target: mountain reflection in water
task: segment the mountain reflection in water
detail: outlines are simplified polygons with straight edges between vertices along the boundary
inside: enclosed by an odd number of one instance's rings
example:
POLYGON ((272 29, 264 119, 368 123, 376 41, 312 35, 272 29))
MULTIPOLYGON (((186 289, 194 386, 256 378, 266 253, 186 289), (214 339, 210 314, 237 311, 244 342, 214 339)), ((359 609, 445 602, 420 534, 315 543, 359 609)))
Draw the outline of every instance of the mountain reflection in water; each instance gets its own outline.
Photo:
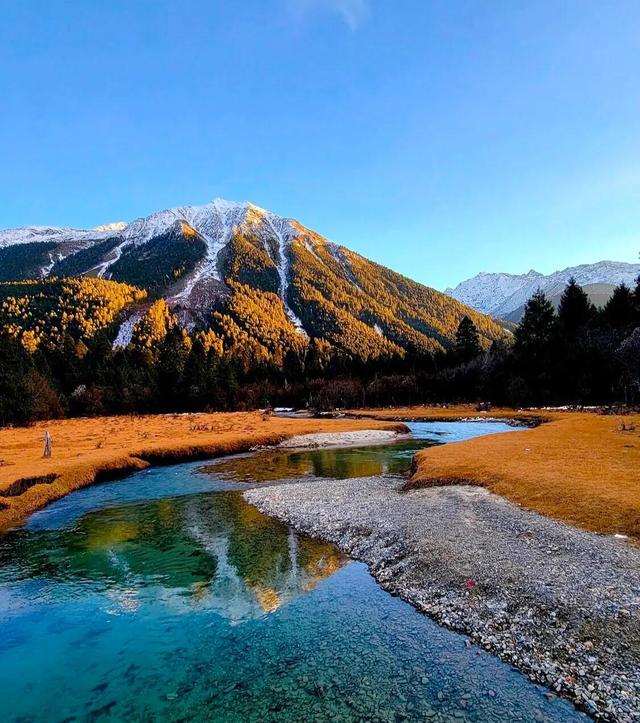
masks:
POLYGON ((237 492, 220 493, 164 499, 151 502, 104 509, 84 516, 71 528, 15 535, 12 545, 3 547, 0 562, 4 569, 2 577, 44 578, 69 585, 71 593, 92 583, 109 590, 114 599, 123 593, 128 607, 134 603, 128 591, 135 590, 135 597, 162 596, 176 604, 212 609, 233 622, 255 617, 274 610, 302 593, 312 590, 318 583, 341 567, 347 560, 334 546, 301 536, 247 504, 237 492))

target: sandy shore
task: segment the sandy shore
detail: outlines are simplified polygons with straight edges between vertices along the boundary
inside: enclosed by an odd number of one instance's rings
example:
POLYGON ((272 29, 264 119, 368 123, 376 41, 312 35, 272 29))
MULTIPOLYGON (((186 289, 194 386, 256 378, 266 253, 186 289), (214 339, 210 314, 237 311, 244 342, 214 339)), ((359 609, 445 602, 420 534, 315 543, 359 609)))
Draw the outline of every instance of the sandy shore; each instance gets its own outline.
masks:
POLYGON ((355 558, 365 561, 380 584, 448 627, 466 633, 476 643, 488 649, 596 717, 627 722, 640 717, 640 551, 621 541, 585 532, 525 510, 481 488, 467 486, 434 488, 400 492, 398 478, 366 478, 340 481, 306 482, 249 490, 244 497, 262 511, 280 519, 309 534, 333 542, 355 558))

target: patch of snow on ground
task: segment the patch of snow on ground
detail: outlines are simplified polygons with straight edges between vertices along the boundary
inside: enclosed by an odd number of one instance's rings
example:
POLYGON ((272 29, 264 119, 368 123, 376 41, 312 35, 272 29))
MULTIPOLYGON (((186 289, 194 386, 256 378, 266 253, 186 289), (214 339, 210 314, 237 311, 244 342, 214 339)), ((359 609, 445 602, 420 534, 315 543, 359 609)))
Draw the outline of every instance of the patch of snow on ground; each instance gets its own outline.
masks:
POLYGON ((304 240, 304 245, 307 250, 321 263, 323 263, 316 253, 315 249, 311 243, 308 240, 304 240))
POLYGON ((188 299, 195 286, 200 280, 212 278, 218 281, 222 280, 217 268, 218 254, 231 238, 234 227, 240 224, 246 214, 249 204, 245 202, 230 202, 219 198, 203 206, 184 207, 173 210, 175 217, 187 223, 201 235, 207 244, 207 254, 205 260, 199 264, 188 281, 184 289, 175 296, 172 300, 188 299))
POLYGON ((96 271, 96 275, 101 278, 104 277, 105 272, 120 259, 124 246, 130 241, 126 238, 110 252, 108 258, 92 270, 96 271))
POLYGON ((331 243, 327 243, 327 247, 334 258, 341 267, 349 280, 357 290, 363 292, 362 288, 357 281, 350 264, 343 251, 337 244, 329 242, 331 243))
POLYGON ((142 318, 144 312, 137 311, 122 322, 118 331, 116 338, 113 343, 113 348, 126 348, 131 341, 133 330, 138 321, 142 318))
POLYGON ((42 267, 40 271, 40 276, 44 277, 48 276, 57 261, 61 261, 64 258, 62 254, 58 253, 57 256, 50 252, 49 253, 50 263, 42 267))

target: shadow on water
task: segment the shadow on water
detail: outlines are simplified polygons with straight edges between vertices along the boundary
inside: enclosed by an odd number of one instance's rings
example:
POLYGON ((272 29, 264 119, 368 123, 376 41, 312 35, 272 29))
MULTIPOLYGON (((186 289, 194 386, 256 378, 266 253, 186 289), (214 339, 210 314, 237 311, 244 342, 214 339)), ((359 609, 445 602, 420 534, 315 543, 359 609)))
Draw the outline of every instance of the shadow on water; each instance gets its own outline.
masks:
MULTIPOLYGON (((229 721, 370 720, 566 721, 582 718, 568 703, 547 699, 542 690, 489 654, 466 645, 463 637, 439 627, 404 602, 381 591, 362 564, 351 561, 335 547, 298 534, 249 506, 224 478, 253 479, 258 475, 244 457, 216 464, 216 474, 200 474, 196 464, 148 470, 123 481, 83 490, 53 505, 29 525, 0 539, 0 719, 4 721, 93 720, 213 720, 229 721)), ((374 465, 401 465, 410 448, 403 443, 393 449, 371 448, 330 454, 270 452, 267 475, 312 469, 303 476, 320 476, 334 470, 357 475, 374 465)))

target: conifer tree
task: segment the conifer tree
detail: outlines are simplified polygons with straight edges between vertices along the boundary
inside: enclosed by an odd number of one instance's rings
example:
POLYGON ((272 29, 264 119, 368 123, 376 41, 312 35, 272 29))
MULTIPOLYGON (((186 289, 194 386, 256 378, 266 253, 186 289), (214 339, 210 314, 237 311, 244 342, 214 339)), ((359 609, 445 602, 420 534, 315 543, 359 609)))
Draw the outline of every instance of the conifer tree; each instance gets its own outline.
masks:
POLYGON ((456 334, 454 349, 455 359, 461 363, 466 363, 479 356, 482 351, 479 339, 478 330, 471 319, 465 315, 460 322, 456 334))
POLYGON ((624 329, 631 326, 634 322, 635 314, 635 305, 634 294, 626 284, 622 283, 615 288, 611 297, 608 301, 603 310, 603 318, 606 324, 615 329, 624 329))
POLYGON ((7 333, 0 332, 0 426, 15 423, 21 424, 31 420, 33 404, 28 383, 28 374, 31 369, 31 360, 28 353, 19 342, 7 333))
POLYGON ((182 387, 183 375, 190 349, 190 343, 185 345, 185 338, 183 334, 183 330, 174 325, 167 333, 159 348, 157 367, 158 385, 161 396, 161 405, 170 408, 180 408, 185 402, 182 387))
POLYGON ((625 402, 629 404, 633 397, 637 399, 640 394, 640 325, 625 339, 617 350, 616 354, 623 368, 623 381, 625 396, 625 402))
POLYGON ((542 291, 538 290, 526 303, 523 316, 514 334, 516 350, 522 354, 531 354, 536 355, 551 343, 556 325, 556 317, 554 308, 551 302, 542 291))
POLYGON ((526 303, 523 317, 514 333, 514 349, 516 375, 511 381, 512 398, 520 404, 534 401, 546 403, 552 399, 552 377, 551 372, 554 355, 554 343, 557 327, 557 320, 553 305, 542 291, 538 290, 526 303))
POLYGON ((589 299, 588 296, 581 286, 577 284, 576 279, 571 277, 561 297, 558 312, 558 321, 561 333, 573 337, 585 329, 593 318, 595 314, 595 308, 589 299))

